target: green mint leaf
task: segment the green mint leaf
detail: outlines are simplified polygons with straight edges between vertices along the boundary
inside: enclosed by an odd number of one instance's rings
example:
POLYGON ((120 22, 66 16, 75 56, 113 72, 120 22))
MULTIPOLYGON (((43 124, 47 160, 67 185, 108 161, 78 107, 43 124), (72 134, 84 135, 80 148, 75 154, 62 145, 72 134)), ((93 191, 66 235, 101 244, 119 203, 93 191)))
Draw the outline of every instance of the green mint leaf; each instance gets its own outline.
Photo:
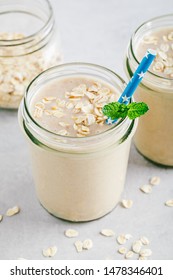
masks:
POLYGON ((138 103, 134 102, 132 103, 131 103, 127 105, 128 111, 127 115, 130 119, 134 119, 146 113, 149 109, 147 105, 148 104, 146 104, 143 102, 138 103))
POLYGON ((127 105, 122 103, 117 102, 113 102, 108 104, 103 107, 103 114, 112 119, 112 120, 120 118, 124 118, 126 117, 128 113, 128 109, 127 105))
POLYGON ((103 107, 103 114, 113 120, 116 119, 121 118, 125 118, 127 115, 130 119, 134 119, 146 113, 149 109, 147 105, 143 102, 138 103, 134 102, 127 105, 127 104, 116 102, 111 102, 113 103, 109 103, 103 107))

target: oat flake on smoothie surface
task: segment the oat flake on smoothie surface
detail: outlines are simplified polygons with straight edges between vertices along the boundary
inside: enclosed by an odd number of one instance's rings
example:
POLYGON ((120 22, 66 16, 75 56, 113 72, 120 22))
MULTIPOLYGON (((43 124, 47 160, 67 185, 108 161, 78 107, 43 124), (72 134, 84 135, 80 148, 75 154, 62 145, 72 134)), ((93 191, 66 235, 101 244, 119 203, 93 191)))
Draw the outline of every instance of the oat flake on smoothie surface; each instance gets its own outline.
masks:
POLYGON ((32 100, 31 113, 32 115, 39 124, 50 131, 54 132, 63 136, 84 137, 100 133, 108 129, 108 126, 104 123, 107 117, 103 114, 102 109, 105 104, 117 101, 118 95, 110 84, 102 81, 96 80, 89 76, 80 76, 76 77, 62 78, 52 82, 47 83, 32 100))

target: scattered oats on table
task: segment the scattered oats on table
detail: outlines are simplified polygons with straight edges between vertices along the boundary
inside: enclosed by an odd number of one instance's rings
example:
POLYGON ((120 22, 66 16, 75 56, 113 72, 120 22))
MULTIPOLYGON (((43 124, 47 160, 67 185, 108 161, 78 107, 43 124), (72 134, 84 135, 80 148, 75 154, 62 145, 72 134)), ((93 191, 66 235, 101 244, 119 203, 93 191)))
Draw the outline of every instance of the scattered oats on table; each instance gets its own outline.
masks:
POLYGON ((133 242, 132 247, 133 252, 138 254, 141 250, 142 246, 142 242, 140 240, 136 240, 138 241, 133 242))
POLYGON ((119 235, 117 238, 117 242, 122 245, 126 243, 127 239, 126 239, 125 235, 119 235))
POLYGON ((147 237, 143 236, 140 238, 140 242, 141 241, 143 245, 149 245, 150 242, 149 241, 147 237))
POLYGON ((173 207, 173 199, 167 201, 166 200, 165 205, 169 207, 173 207))
POLYGON ((142 249, 139 254, 140 254, 140 256, 144 257, 148 257, 152 255, 152 253, 151 249, 142 249))
POLYGON ((150 178, 150 184, 153 186, 159 185, 161 180, 160 177, 156 176, 152 176, 154 177, 150 178))
POLYGON ((55 256, 55 255, 57 252, 57 247, 55 246, 51 247, 48 247, 50 248, 44 249, 42 250, 43 256, 47 257, 51 257, 55 256))
POLYGON ((82 245, 83 249, 88 250, 92 248, 93 247, 93 243, 91 239, 87 239, 83 241, 83 247, 82 245))
POLYGON ((69 229, 65 231, 65 236, 70 238, 75 237, 77 237, 79 235, 78 231, 77 231, 73 229, 69 229))
POLYGON ((14 206, 13 208, 9 208, 6 213, 6 216, 10 216, 9 217, 17 214, 21 211, 20 210, 19 206, 14 206))
POLYGON ((140 190, 145 193, 148 194, 152 192, 152 186, 148 184, 144 184, 144 185, 140 187, 140 190))
POLYGON ((147 257, 141 256, 139 256, 138 260, 147 260, 147 257))
POLYGON ((74 244, 75 248, 76 248, 77 252, 82 252, 84 250, 88 250, 92 248, 93 247, 93 243, 91 239, 86 239, 82 242, 81 240, 77 240, 74 244))
POLYGON ((115 235, 115 232, 113 230, 109 229, 102 229, 100 233, 102 233, 100 234, 107 237, 111 237, 115 235))
POLYGON ((131 251, 129 251, 125 254, 125 258, 128 259, 132 258, 134 254, 133 251, 129 250, 131 251))
POLYGON ((119 253, 124 255, 125 254, 127 253, 127 248, 123 247, 120 247, 118 250, 119 253))
POLYGON ((125 238, 128 240, 132 238, 132 235, 130 234, 125 234, 125 238))
POLYGON ((83 242, 79 240, 77 240, 74 244, 77 251, 78 252, 82 252, 83 250, 83 242))
MULTIPOLYGON (((151 256, 152 252, 151 253, 151 249, 145 248, 147 249, 142 248, 144 244, 144 246, 149 244, 149 241, 147 237, 143 236, 141 237, 135 241, 134 240, 131 244, 131 248, 128 252, 127 249, 128 248, 122 247, 124 246, 118 248, 118 253, 123 254, 125 259, 128 259, 133 257, 134 253, 138 255, 139 257, 137 258, 143 260, 147 259, 148 256, 151 256)), ((125 244, 128 239, 132 238, 131 234, 123 234, 117 237, 117 242, 120 244, 125 244)))
POLYGON ((121 202, 121 204, 123 207, 128 209, 132 207, 133 203, 133 201, 131 200, 127 200, 123 199, 121 202))

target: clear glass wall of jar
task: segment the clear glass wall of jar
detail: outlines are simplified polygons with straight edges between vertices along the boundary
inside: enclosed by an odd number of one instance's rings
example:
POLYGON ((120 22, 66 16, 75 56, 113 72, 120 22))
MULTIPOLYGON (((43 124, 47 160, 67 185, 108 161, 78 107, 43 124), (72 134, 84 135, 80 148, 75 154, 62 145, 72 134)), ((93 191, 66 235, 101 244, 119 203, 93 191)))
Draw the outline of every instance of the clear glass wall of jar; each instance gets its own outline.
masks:
MULTIPOLYGON (((164 77, 159 74, 148 71, 142 82, 137 89, 135 95, 135 100, 139 102, 143 101, 147 103, 149 107, 149 110, 146 115, 140 118, 137 130, 134 137, 134 141, 138 151, 148 159, 160 165, 173 166, 173 78, 164 77)), ((173 32, 173 15, 168 15, 149 20, 149 21, 141 25, 134 33, 131 38, 128 48, 125 63, 125 68, 128 78, 131 78, 139 63, 137 56, 138 47, 143 37, 150 33, 150 36, 154 36, 152 32, 164 28, 171 28, 173 32)))
POLYGON ((29 143, 31 155, 34 179, 38 198, 43 206, 51 213, 56 216, 67 220, 76 221, 86 221, 99 218, 111 211, 119 201, 124 187, 127 166, 131 141, 133 135, 136 129, 137 121, 133 121, 127 118, 120 121, 117 125, 109 126, 107 130, 96 135, 88 136, 82 138, 58 135, 47 130, 37 124, 32 117, 30 113, 30 105, 32 101, 32 97, 37 94, 37 90, 44 86, 48 82, 62 77, 87 75, 106 82, 113 86, 117 93, 121 93, 125 86, 124 81, 113 72, 105 68, 91 64, 77 63, 59 65, 44 72, 37 77, 29 86, 24 99, 21 103, 19 111, 19 121, 22 129, 29 143))
POLYGON ((50 67, 58 64, 62 62, 62 56, 59 35, 55 25, 52 8, 48 0, 1 0, 0 3, 0 108, 17 108, 23 96, 26 87, 33 78, 43 71, 50 67))

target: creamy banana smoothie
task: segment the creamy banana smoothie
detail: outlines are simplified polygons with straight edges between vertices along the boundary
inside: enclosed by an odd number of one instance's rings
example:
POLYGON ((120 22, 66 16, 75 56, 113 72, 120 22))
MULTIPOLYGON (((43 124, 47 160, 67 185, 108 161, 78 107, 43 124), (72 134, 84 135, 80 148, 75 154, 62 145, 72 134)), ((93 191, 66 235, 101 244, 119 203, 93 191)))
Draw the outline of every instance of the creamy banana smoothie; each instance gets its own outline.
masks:
POLYGON ((173 166, 173 89, 173 16, 166 16, 164 17, 156 18, 144 24, 133 34, 128 51, 126 62, 126 69, 128 76, 132 76, 135 68, 147 49, 151 48, 157 50, 157 56, 149 72, 145 76, 142 83, 135 92, 135 101, 143 101, 148 104, 150 110, 146 115, 140 118, 138 128, 134 138, 135 144, 138 150, 146 157, 156 163, 169 166, 173 166))
POLYGON ((116 205, 119 201, 124 187, 125 178, 131 140, 136 127, 136 121, 132 121, 126 118, 115 125, 110 126, 104 123, 106 118, 102 112, 102 108, 106 104, 117 100, 119 95, 124 88, 124 82, 117 75, 105 68, 88 64, 68 64, 56 67, 44 72, 31 83, 27 91, 24 101, 20 106, 19 117, 22 128, 29 141, 32 160, 33 171, 37 195, 40 202, 49 212, 58 217, 72 221, 86 221, 96 219, 110 212, 116 205))
POLYGON ((98 134, 108 129, 108 127, 104 121, 108 118, 102 114, 102 109, 105 104, 116 101, 118 99, 118 95, 113 87, 102 81, 88 76, 84 76, 70 76, 57 79, 50 82, 40 89, 33 98, 31 104, 31 114, 39 125, 50 131, 61 135, 75 137, 83 137, 98 134))

